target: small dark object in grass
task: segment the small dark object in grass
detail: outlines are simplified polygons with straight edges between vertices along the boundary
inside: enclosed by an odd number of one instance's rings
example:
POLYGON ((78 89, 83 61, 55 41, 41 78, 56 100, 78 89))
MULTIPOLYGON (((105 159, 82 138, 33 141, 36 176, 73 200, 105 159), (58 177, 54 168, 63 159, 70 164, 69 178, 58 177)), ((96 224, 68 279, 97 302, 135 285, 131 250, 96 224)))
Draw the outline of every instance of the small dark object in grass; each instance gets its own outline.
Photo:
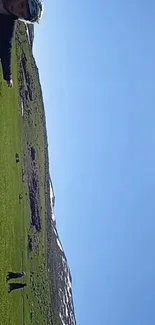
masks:
POLYGON ((32 239, 29 234, 28 237, 28 248, 30 252, 33 250, 32 239))
POLYGON ((21 194, 19 194, 19 202, 23 199, 23 195, 21 194))
POLYGON ((8 293, 10 293, 15 290, 23 289, 26 285, 24 282, 24 284, 20 283, 10 283, 8 286, 8 293))
POLYGON ((8 272, 7 277, 6 276, 7 281, 12 280, 10 279, 22 278, 27 274, 24 272, 8 272))
POLYGON ((24 178, 25 172, 24 174, 24 169, 22 169, 22 182, 24 182, 24 178))
POLYGON ((16 152, 15 159, 16 157, 16 163, 18 163, 20 161, 19 156, 16 152))

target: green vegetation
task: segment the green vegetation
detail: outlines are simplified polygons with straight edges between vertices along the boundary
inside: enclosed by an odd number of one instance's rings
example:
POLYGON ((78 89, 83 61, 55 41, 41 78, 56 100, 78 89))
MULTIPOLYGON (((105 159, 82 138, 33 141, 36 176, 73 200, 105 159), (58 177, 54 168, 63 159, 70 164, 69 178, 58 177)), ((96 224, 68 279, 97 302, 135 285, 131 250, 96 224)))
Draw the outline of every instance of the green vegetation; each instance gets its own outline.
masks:
POLYGON ((45 218, 46 210, 45 206, 48 174, 47 145, 45 118, 42 108, 42 96, 36 68, 32 58, 30 46, 24 38, 24 23, 17 29, 16 40, 13 51, 13 72, 14 88, 10 90, 5 84, 0 73, 0 236, 1 240, 0 251, 0 312, 1 324, 32 325, 42 325, 46 324, 50 325, 52 317, 50 313, 51 307, 47 273, 46 250, 46 222, 45 218), (23 290, 16 291, 8 294, 8 285, 6 281, 6 275, 8 271, 24 271, 26 272, 26 277, 20 281, 27 283, 27 287, 23 290), (23 99, 24 111, 23 117, 20 100, 21 95, 23 99), (15 156, 18 152, 20 161, 17 164, 15 156), (32 221, 32 206, 35 211, 35 217, 32 221), (22 199, 18 199, 20 194, 22 194, 22 199), (33 199, 30 206, 30 197, 33 199))

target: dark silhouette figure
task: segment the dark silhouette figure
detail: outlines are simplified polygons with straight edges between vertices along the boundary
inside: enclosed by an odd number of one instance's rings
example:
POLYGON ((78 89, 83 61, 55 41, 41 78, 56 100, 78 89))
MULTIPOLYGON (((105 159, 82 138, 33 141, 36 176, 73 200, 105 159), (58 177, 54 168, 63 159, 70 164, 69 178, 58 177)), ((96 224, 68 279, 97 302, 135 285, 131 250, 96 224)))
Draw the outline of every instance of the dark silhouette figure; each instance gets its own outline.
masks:
POLYGON ((26 285, 24 282, 24 284, 20 283, 10 283, 8 287, 8 293, 10 293, 15 290, 23 289, 26 285))
POLYGON ((7 281, 13 279, 19 278, 23 278, 26 274, 25 272, 17 272, 19 273, 15 272, 8 272, 7 277, 7 281))
POLYGON ((16 163, 18 163, 20 161, 19 156, 16 152, 15 159, 16 157, 16 163))

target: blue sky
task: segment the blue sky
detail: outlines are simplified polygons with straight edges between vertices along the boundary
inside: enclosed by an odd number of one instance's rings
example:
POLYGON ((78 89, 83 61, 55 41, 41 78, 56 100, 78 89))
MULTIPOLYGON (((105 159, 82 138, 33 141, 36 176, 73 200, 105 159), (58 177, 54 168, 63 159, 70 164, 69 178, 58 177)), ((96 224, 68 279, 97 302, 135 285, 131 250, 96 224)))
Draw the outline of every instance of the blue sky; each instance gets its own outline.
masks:
POLYGON ((155 324, 155 157, 155 5, 153 1, 130 0, 125 2, 120 0, 103 1, 83 0, 75 1, 45 0, 45 12, 42 22, 36 29, 34 51, 39 69, 43 91, 47 122, 50 164, 50 170, 54 185, 56 197, 55 211, 59 233, 67 255, 73 278, 73 291, 77 322, 81 325, 138 325, 155 324))

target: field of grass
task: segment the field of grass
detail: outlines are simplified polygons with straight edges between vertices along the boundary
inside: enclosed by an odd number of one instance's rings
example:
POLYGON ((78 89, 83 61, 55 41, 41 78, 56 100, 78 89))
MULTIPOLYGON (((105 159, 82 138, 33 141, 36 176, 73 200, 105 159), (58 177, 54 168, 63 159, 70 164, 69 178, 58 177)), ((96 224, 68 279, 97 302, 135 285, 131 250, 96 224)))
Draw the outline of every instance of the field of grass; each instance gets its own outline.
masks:
MULTIPOLYGON (((20 45, 15 42, 13 52, 13 72, 14 88, 10 90, 5 84, 0 73, 0 237, 1 241, 0 246, 0 324, 6 325, 37 325, 52 324, 50 312, 51 310, 50 298, 47 275, 46 254, 45 208, 46 170, 45 150, 47 150, 45 140, 46 135, 43 123, 45 118, 43 114, 40 102, 42 100, 40 96, 38 82, 34 73, 32 61, 29 45, 23 41, 20 45), (22 117, 21 110, 21 104, 19 98, 19 77, 21 72, 19 62, 23 53, 27 59, 26 68, 30 78, 30 83, 33 99, 27 101, 27 109, 22 117), (19 281, 27 284, 26 288, 8 294, 8 284, 6 281, 6 275, 8 271, 26 271, 26 277, 19 281), (40 229, 38 232, 32 224, 29 194, 29 188, 31 183, 35 181, 36 195, 35 199, 40 219, 40 229), (32 249, 28 249, 28 235, 32 241, 32 249), (20 159, 19 163, 16 163, 15 156, 18 152, 20 159), (33 148, 35 155, 32 160, 31 153, 31 148, 33 148), (23 198, 19 201, 19 193, 23 198)), ((22 91, 27 90, 27 80, 22 76, 22 91)))

